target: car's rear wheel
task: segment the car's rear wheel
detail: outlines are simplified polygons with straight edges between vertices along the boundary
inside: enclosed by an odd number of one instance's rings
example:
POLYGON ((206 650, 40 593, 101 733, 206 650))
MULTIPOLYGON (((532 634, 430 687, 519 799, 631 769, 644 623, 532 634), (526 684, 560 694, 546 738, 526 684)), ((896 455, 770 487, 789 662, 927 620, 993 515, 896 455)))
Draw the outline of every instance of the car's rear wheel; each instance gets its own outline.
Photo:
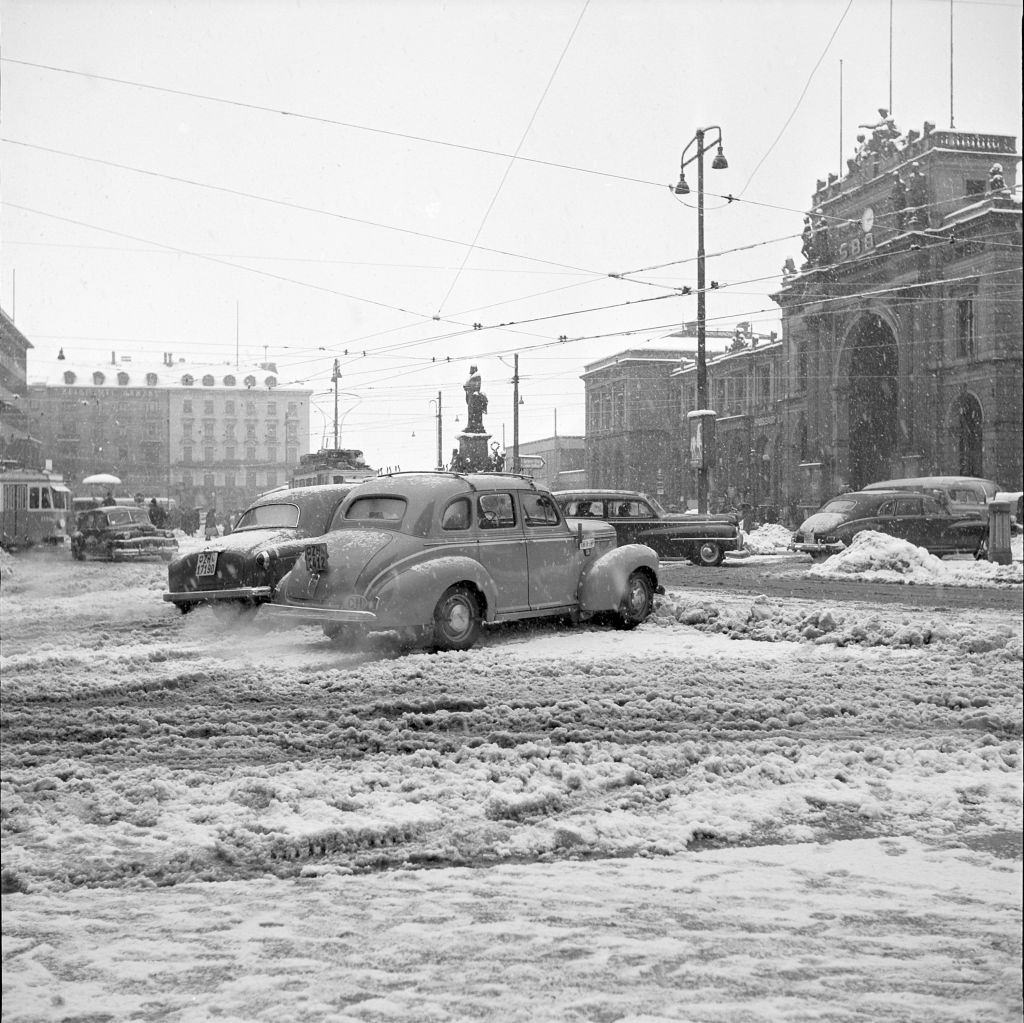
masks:
POLYGON ((616 628, 626 630, 633 629, 645 620, 650 614, 653 608, 653 586, 648 575, 641 571, 634 571, 629 576, 623 598, 617 611, 611 619, 616 628))
POLYGON ((475 644, 481 632, 481 615, 479 602, 473 591, 469 587, 456 585, 449 588, 441 597, 434 609, 433 647, 438 650, 467 650, 475 644))
POLYGON ((707 540, 700 543, 696 552, 696 563, 701 566, 706 567, 714 567, 720 565, 724 560, 725 552, 721 544, 714 541, 707 540))
POLYGON ((342 623, 326 623, 322 626, 323 634, 333 643, 340 646, 350 647, 355 645, 357 640, 357 631, 353 625, 342 623))

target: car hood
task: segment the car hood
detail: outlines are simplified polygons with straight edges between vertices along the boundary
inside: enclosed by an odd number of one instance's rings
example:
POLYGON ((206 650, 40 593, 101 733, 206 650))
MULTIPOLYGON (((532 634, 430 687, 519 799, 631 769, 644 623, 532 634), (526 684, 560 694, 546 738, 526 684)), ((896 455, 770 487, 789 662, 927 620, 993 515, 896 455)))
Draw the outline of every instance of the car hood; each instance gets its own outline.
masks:
POLYGON ((798 532, 803 534, 818 535, 826 534, 836 529, 849 520, 843 514, 834 512, 818 512, 807 518, 800 526, 798 532))
POLYGON ((247 553, 299 539, 304 539, 303 535, 294 527, 274 527, 276 528, 253 529, 230 533, 206 544, 202 549, 217 552, 230 551, 236 553, 247 553))

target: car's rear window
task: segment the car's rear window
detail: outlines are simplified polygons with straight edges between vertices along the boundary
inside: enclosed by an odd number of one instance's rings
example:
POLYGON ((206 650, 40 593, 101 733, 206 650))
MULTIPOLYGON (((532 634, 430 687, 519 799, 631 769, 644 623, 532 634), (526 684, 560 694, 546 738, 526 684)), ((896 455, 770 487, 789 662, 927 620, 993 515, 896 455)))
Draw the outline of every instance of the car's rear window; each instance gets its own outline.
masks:
POLYGON ((299 516, 299 508, 293 504, 266 504, 249 509, 242 514, 235 527, 235 531, 244 529, 265 528, 289 528, 298 526, 299 516))
POLYGON ((949 492, 949 499, 954 502, 964 504, 981 504, 982 500, 978 493, 970 489, 951 489, 949 492))
POLYGON ((382 520, 393 524, 402 522, 406 508, 406 502, 404 498, 394 497, 363 497, 355 500, 347 508, 344 516, 346 520, 382 520))
POLYGON ((854 510, 857 506, 857 502, 852 500, 837 499, 829 502, 820 510, 821 512, 836 513, 846 513, 854 510))

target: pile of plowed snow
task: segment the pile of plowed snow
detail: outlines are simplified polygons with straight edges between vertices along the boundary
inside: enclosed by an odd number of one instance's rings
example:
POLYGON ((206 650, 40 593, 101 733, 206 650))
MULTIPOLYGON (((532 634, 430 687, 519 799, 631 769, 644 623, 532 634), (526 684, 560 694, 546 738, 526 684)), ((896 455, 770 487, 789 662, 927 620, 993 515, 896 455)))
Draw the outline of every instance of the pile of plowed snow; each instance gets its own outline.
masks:
POLYGON ((822 579, 856 577, 869 581, 898 582, 911 584, 973 586, 1020 584, 1024 579, 1024 566, 1019 560, 1005 566, 986 561, 946 561, 907 541, 874 531, 865 531, 856 535, 848 548, 809 569, 808 574, 822 579))
POLYGON ((745 549, 756 555, 764 555, 788 553, 792 539, 792 532, 783 525, 776 523, 764 523, 746 535, 744 545, 745 549))

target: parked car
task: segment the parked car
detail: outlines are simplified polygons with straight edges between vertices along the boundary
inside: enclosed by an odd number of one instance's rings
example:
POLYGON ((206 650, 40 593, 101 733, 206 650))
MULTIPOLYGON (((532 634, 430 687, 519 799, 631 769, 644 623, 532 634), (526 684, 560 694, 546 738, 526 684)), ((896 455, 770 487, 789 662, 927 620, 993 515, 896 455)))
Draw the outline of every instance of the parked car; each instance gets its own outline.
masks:
POLYGON ((654 499, 638 492, 613 490, 565 490, 552 493, 569 518, 602 518, 614 527, 620 544, 641 543, 650 546, 662 558, 687 558, 697 565, 716 566, 722 563, 726 552, 743 548, 744 538, 738 516, 733 514, 706 515, 668 512, 654 499))
POLYGON ((852 492, 835 497, 803 522, 794 535, 793 549, 810 555, 815 560, 823 559, 847 547, 858 532, 873 530, 904 539, 938 556, 966 553, 982 556, 988 533, 988 523, 976 515, 954 515, 945 502, 925 494, 893 489, 852 492))
POLYGON ((182 613, 188 613, 198 604, 207 603, 219 608, 250 609, 271 599, 275 586, 301 553, 309 537, 323 535, 331 526, 332 516, 352 488, 349 484, 273 490, 262 495, 242 513, 230 533, 176 559, 168 566, 168 591, 163 594, 163 600, 174 603, 182 613))
POLYGON ((330 638, 349 642, 370 631, 396 631, 406 640, 442 650, 466 650, 476 642, 484 625, 528 618, 565 615, 580 621, 604 614, 621 628, 632 628, 648 617, 658 585, 656 552, 643 545, 616 546, 615 531, 604 522, 579 522, 571 529, 553 496, 519 475, 423 472, 386 474, 364 482, 341 505, 329 532, 306 544, 304 554, 281 581, 274 599, 259 614, 291 622, 319 624, 330 638))
POLYGON ((96 558, 113 561, 158 557, 171 561, 178 549, 177 541, 171 531, 155 527, 151 522, 147 509, 134 506, 109 506, 90 509, 78 514, 70 542, 71 555, 77 560, 96 558))
POLYGON ((994 499, 1000 488, 994 481, 975 477, 951 476, 932 476, 899 479, 877 482, 864 487, 864 491, 889 490, 909 490, 927 494, 945 501, 954 515, 969 515, 988 517, 987 502, 994 499))

